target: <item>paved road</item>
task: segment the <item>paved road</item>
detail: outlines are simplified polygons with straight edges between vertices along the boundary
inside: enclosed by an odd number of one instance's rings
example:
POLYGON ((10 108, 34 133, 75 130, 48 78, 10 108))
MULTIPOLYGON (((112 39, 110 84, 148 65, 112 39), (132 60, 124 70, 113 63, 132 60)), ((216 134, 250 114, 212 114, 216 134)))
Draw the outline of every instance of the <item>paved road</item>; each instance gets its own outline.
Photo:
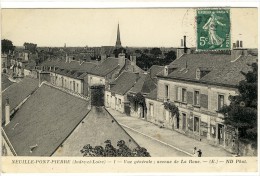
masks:
POLYGON ((166 145, 155 140, 145 136, 139 133, 128 128, 124 128, 127 132, 128 134, 132 136, 135 140, 141 147, 145 147, 148 151, 152 157, 188 157, 188 155, 173 148, 166 145))
MULTIPOLYGON (((163 128, 162 129, 155 125, 151 123, 144 120, 139 119, 135 117, 130 117, 109 108, 108 109, 108 110, 121 125, 126 129, 124 126, 126 126, 138 132, 146 135, 152 138, 154 142, 154 143, 160 141, 166 145, 167 146, 172 146, 172 148, 176 148, 180 151, 190 154, 185 156, 192 156, 193 150, 195 146, 199 149, 201 149, 203 153, 202 156, 205 157, 223 157, 232 156, 232 154, 224 150, 223 148, 211 145, 188 137, 175 131, 170 130, 163 128)), ((152 144, 150 140, 150 145, 153 146, 153 142, 152 144)), ((162 153, 163 151, 159 148, 156 150, 161 150, 162 153)), ((150 150, 154 150, 152 146, 150 150)))

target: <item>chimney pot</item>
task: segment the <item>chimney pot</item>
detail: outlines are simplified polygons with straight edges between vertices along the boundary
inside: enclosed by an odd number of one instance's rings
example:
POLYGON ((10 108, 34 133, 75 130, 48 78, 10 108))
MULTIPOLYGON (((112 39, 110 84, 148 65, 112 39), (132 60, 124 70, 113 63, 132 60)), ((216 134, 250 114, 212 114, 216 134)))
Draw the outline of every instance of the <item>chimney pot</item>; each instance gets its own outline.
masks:
POLYGON ((98 106, 96 107, 104 106, 104 92, 105 86, 103 85, 94 85, 90 87, 91 91, 91 106, 98 106))
POLYGON ((243 48, 243 41, 240 41, 240 48, 243 48))
POLYGON ((236 47, 239 48, 239 40, 237 40, 236 43, 236 47))
POLYGON ((183 47, 183 39, 181 39, 181 47, 183 47))
POLYGON ((184 48, 186 48, 186 36, 184 34, 184 48))

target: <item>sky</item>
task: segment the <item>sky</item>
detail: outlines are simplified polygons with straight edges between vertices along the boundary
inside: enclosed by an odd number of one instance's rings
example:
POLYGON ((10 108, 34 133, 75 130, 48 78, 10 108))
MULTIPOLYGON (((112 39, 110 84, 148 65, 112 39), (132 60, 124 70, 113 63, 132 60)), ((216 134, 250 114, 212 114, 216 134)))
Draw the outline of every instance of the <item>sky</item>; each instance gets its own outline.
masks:
MULTIPOLYGON (((12 41, 15 46, 22 46, 24 42, 28 42, 35 43, 39 46, 62 47, 66 42, 66 46, 114 46, 116 41, 117 24, 120 23, 121 42, 123 46, 154 47, 179 47, 181 38, 185 35, 187 36, 187 47, 196 47, 196 26, 195 21, 196 9, 190 8, 151 8, 149 9, 2 9, 1 14, 2 21, 1 26, 2 30, 2 39, 8 39, 12 41)), ((230 12, 231 24, 231 42, 238 40, 243 40, 244 47, 249 48, 258 48, 258 19, 257 8, 231 8, 230 12)))

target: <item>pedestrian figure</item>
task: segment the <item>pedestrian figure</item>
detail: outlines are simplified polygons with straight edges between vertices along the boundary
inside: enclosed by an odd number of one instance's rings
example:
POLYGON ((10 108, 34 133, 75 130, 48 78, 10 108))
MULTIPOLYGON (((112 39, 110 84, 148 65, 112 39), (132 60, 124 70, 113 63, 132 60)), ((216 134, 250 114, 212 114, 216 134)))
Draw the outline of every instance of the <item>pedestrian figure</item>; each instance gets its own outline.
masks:
POLYGON ((201 157, 202 156, 202 152, 200 148, 197 152, 198 152, 198 157, 201 157))
POLYGON ((195 147, 194 146, 193 153, 195 156, 196 152, 197 148, 195 147))

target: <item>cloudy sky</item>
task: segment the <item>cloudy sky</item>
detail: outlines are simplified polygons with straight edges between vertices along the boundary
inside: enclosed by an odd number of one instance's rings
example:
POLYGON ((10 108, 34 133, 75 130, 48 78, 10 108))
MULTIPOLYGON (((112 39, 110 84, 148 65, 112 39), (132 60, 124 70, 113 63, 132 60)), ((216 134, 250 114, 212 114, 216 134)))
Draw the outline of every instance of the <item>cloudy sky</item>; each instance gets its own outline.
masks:
MULTIPOLYGON (((180 46, 180 40, 184 34, 187 36, 188 46, 195 46, 196 42, 196 32, 195 19, 196 9, 188 8, 173 8, 169 9, 166 8, 162 9, 2 9, 2 37, 13 41, 14 45, 21 46, 25 42, 30 42, 38 44, 38 46, 64 46, 64 42, 68 46, 98 46, 115 45, 116 37, 117 24, 120 23, 121 41, 123 46, 176 47, 180 46)), ((233 42, 239 39, 244 41, 244 47, 253 48, 257 48, 258 34, 258 22, 257 8, 231 8, 231 40, 233 42)))

